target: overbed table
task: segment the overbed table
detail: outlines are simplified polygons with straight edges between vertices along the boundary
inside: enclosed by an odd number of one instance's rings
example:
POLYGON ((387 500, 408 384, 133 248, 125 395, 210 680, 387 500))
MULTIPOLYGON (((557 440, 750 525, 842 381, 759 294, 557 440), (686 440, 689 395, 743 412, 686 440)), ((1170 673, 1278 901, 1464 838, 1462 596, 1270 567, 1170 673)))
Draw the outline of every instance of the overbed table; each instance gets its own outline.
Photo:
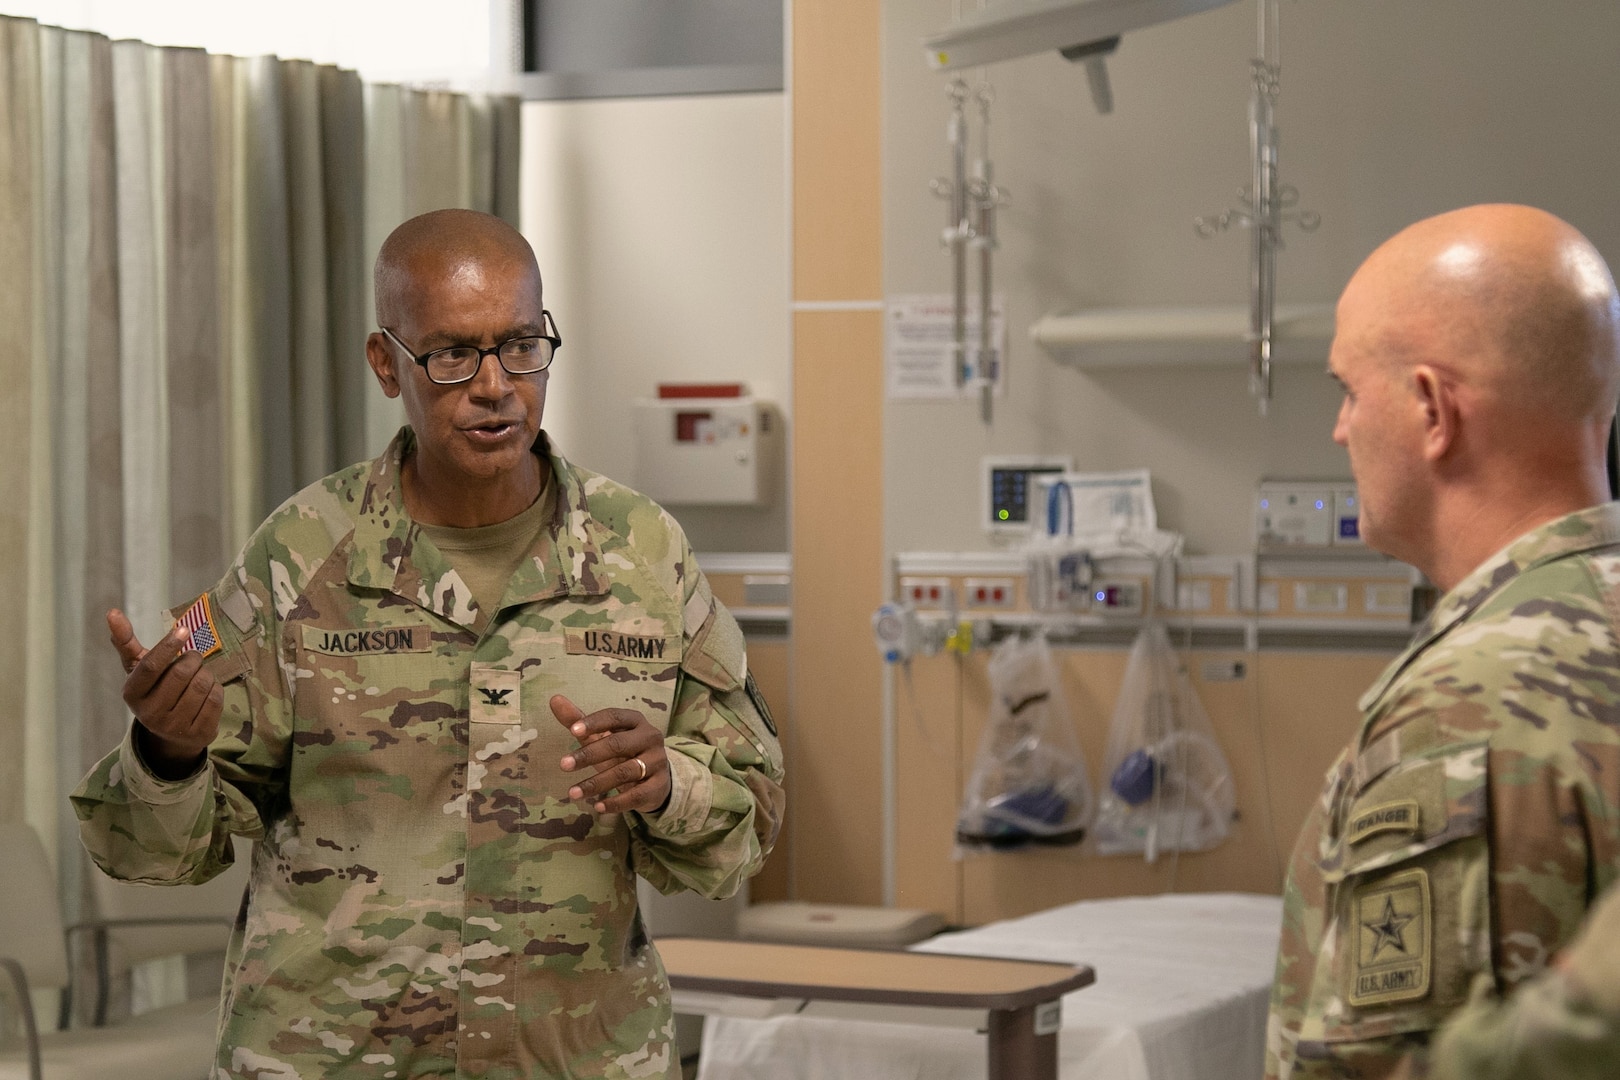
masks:
POLYGON ((963 956, 664 937, 658 941, 677 1012, 762 1017, 792 1013, 974 1027, 988 1032, 989 1080, 1056 1080, 1062 995, 1095 982, 1090 966, 963 956))

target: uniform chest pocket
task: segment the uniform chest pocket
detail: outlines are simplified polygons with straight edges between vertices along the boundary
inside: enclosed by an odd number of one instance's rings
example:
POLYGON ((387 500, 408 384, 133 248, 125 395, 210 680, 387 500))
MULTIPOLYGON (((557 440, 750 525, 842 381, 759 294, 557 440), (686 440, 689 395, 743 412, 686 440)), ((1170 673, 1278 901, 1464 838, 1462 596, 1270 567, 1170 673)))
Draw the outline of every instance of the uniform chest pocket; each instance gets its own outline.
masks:
POLYGON ((295 699, 298 720, 295 741, 335 753, 347 748, 379 768, 399 747, 432 746, 454 740, 459 708, 458 695, 446 684, 444 665, 436 652, 430 627, 423 623, 391 626, 325 628, 310 626, 300 628, 295 699))
POLYGON ((1473 976, 1490 965, 1491 924, 1487 819, 1488 748, 1482 743, 1404 762, 1353 796, 1339 823, 1339 830, 1322 865, 1334 930, 1328 940, 1334 955, 1319 966, 1313 994, 1321 1005, 1326 1042, 1358 1041, 1429 1029, 1466 1000, 1473 976))
POLYGON ((525 815, 569 820, 564 832, 593 824, 600 835, 614 834, 616 815, 591 816, 566 799, 566 791, 580 776, 561 771, 561 758, 577 749, 580 741, 558 720, 550 705, 555 696, 565 697, 587 715, 606 709, 636 710, 661 732, 667 732, 678 666, 670 660, 566 652, 562 638, 553 638, 542 647, 531 641, 521 651, 522 659, 471 664, 469 694, 470 787, 484 793, 485 800, 499 797, 512 805, 523 805, 525 815))
POLYGON ((605 708, 631 709, 642 713, 659 731, 666 731, 679 673, 682 640, 678 637, 620 631, 612 628, 568 629, 564 632, 563 651, 551 665, 551 674, 561 688, 554 692, 566 695, 587 714, 605 708))

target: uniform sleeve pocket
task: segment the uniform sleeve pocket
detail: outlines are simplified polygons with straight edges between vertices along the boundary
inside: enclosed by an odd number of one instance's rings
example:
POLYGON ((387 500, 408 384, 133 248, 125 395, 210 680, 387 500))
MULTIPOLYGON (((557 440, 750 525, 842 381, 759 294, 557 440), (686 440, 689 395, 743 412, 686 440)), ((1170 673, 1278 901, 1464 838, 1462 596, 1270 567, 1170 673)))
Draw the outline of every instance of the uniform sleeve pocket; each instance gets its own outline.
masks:
POLYGON ((706 582, 701 582, 700 591, 694 594, 694 601, 703 598, 703 604, 687 604, 687 635, 690 639, 681 666, 687 673, 713 689, 726 692, 741 688, 747 676, 745 640, 740 628, 731 614, 708 594, 706 582))
POLYGON ((1325 943, 1334 952, 1329 966, 1334 985, 1323 1034, 1328 1042, 1360 1041, 1432 1029, 1465 1000, 1474 975, 1490 966, 1489 858, 1487 840, 1487 747, 1480 743, 1404 762, 1356 794, 1322 873, 1330 888, 1336 932, 1325 943))

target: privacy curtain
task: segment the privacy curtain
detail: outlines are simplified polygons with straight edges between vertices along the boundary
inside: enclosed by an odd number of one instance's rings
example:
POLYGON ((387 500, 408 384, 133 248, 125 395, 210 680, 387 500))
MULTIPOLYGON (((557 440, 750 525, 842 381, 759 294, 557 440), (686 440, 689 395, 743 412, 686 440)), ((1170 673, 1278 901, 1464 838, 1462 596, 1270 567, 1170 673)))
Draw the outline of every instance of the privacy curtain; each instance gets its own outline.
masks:
POLYGON ((216 582, 258 521, 289 495, 329 471, 378 453, 399 418, 371 381, 362 346, 371 322, 370 266, 381 241, 400 220, 429 209, 458 205, 493 212, 517 224, 518 101, 361 83, 354 72, 271 57, 241 58, 122 41, 0 16, 0 593, 25 610, 0 661, 0 821, 28 820, 55 849, 71 914, 82 870, 67 794, 87 767, 119 741, 129 718, 119 696, 123 673, 107 640, 105 611, 123 607, 148 645, 168 627, 166 611, 216 582))

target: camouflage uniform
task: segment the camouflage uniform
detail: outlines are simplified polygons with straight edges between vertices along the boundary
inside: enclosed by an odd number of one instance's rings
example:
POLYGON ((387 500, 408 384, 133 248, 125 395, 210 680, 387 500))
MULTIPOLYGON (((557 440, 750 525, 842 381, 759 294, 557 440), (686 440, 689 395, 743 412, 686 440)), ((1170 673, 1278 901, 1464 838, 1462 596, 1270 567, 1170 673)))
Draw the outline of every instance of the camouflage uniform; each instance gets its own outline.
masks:
POLYGON ((1435 1043, 1432 1063, 1435 1080, 1611 1080, 1620 1074, 1620 889, 1611 889, 1596 909, 1575 943, 1564 953, 1560 965, 1518 988, 1504 1004, 1487 978, 1478 979, 1474 1000, 1448 1022, 1435 1043))
POLYGON ((1328 771, 1324 794, 1307 819, 1292 858, 1267 1042, 1267 1076, 1284 1078, 1424 1075, 1430 1034, 1464 1001, 1477 974, 1505 990, 1542 970, 1551 954, 1573 937, 1591 900, 1620 872, 1620 506, 1608 503, 1558 519, 1519 538, 1452 589, 1360 702, 1364 718, 1357 737, 1328 771))
POLYGON ((398 468, 415 444, 406 428, 380 459, 339 472, 297 494, 270 517, 205 602, 218 647, 205 661, 227 694, 220 732, 198 777, 160 781, 138 759, 130 737, 91 772, 73 797, 85 843, 102 869, 124 879, 160 883, 206 881, 231 860, 231 833, 255 838, 249 899, 229 956, 215 1077, 311 1080, 436 1077, 677 1077, 667 979, 637 913, 636 874, 663 890, 727 896, 762 863, 780 825, 782 765, 774 728, 749 675, 739 627, 713 596, 677 524, 648 499, 549 453, 558 499, 555 515, 510 583, 494 619, 481 617, 464 582, 404 512, 398 468), (659 814, 598 815, 565 797, 578 775, 563 773, 558 760, 577 744, 547 707, 559 692, 585 710, 636 708, 664 733, 674 789, 659 814))

